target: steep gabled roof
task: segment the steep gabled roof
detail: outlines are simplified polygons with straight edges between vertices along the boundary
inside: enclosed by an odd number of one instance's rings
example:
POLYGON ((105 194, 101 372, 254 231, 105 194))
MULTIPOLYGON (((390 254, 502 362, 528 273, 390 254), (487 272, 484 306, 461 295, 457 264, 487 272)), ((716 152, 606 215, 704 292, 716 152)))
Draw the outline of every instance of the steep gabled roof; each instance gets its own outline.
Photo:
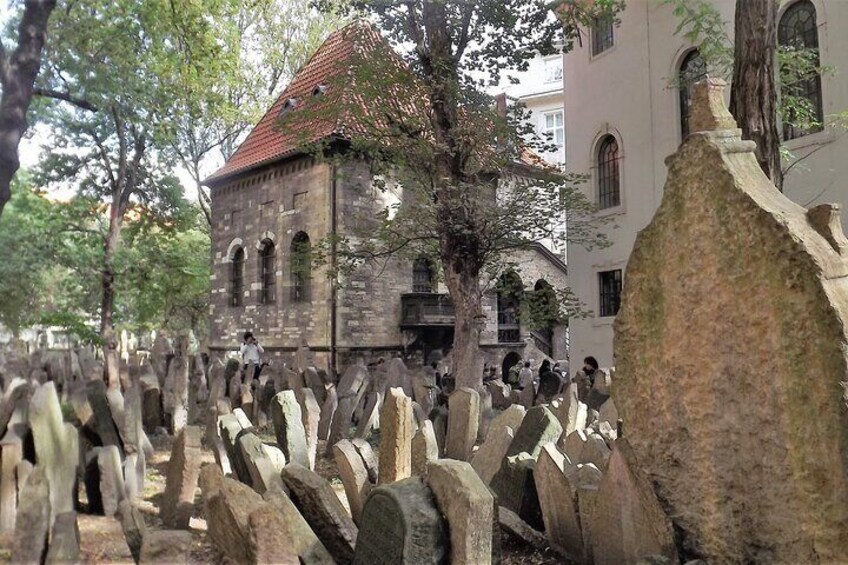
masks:
MULTIPOLYGON (((206 179, 205 183, 211 183, 300 152, 304 144, 322 140, 338 132, 343 115, 338 107, 326 112, 308 112, 306 119, 291 119, 281 123, 280 116, 286 102, 293 99, 299 102, 298 107, 313 96, 313 92, 318 85, 330 88, 344 84, 339 76, 349 71, 355 57, 367 57, 369 53, 379 50, 391 49, 374 28, 366 22, 357 21, 331 34, 299 71, 289 85, 261 119, 238 148, 222 167, 206 179)), ((338 101, 342 97, 336 92, 333 99, 338 101)))

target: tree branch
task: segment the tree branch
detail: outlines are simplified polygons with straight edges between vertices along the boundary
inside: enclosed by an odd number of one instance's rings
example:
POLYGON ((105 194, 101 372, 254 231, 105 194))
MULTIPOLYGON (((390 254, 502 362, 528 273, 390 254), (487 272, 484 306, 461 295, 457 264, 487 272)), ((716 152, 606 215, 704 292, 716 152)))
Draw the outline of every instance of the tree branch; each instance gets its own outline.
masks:
POLYGON ((93 112, 98 112, 99 110, 95 105, 85 99, 74 96, 68 92, 63 92, 49 89, 39 88, 35 88, 32 94, 39 96, 67 102, 81 109, 93 112))

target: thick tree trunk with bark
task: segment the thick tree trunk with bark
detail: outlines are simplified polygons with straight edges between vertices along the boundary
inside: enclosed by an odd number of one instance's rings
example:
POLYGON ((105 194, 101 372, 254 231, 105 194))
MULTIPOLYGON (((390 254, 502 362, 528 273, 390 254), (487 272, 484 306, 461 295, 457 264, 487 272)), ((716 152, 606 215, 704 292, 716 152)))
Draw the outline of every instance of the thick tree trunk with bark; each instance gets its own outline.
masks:
POLYGON ((452 372, 456 380, 456 386, 479 390, 482 384, 483 359, 480 353, 479 342, 484 320, 482 313, 479 280, 479 272, 470 272, 457 269, 458 262, 449 260, 446 264, 445 279, 455 310, 454 342, 452 352, 453 357, 452 372))
POLYGON ((737 0, 735 14, 735 48, 730 110, 742 132, 743 138, 755 141, 757 145, 756 155, 761 168, 777 187, 781 191, 783 178, 780 163, 780 137, 777 126, 778 112, 778 92, 776 82, 776 22, 777 0, 737 0))
POLYGON ((0 216, 11 195, 11 182, 20 166, 18 151, 20 141, 28 126, 26 116, 33 94, 33 85, 39 70, 49 17, 56 4, 56 0, 26 0, 24 7, 24 12, 18 30, 18 44, 11 56, 7 56, 5 49, 0 49, 0 83, 2 83, 2 97, 0 97, 0 216))
POLYGON ((105 367, 104 376, 108 387, 119 387, 119 363, 118 340, 115 330, 113 320, 115 297, 115 270, 114 261, 119 245, 122 226, 122 213, 119 198, 115 198, 110 207, 109 229, 104 244, 104 256, 101 283, 102 288, 100 333, 103 340, 104 363, 105 367))

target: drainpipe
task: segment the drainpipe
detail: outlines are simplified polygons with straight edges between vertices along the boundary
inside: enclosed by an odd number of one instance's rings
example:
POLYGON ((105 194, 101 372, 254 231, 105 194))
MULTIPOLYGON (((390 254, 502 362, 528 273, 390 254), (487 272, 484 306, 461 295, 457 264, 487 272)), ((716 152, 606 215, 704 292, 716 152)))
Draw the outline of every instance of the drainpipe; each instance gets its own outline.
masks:
POLYGON ((336 240, 337 232, 337 193, 336 166, 334 163, 330 168, 331 179, 330 180, 330 194, 331 238, 330 263, 332 271, 334 275, 331 281, 330 314, 330 353, 329 366, 332 374, 337 376, 337 288, 338 276, 336 272, 337 266, 337 244, 336 240))

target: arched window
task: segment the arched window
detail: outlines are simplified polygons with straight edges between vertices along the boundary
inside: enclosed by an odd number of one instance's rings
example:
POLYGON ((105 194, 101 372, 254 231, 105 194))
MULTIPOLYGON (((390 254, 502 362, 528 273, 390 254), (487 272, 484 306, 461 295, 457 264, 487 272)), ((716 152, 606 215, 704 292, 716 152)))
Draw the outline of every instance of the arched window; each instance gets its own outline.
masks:
POLYGON ((430 261, 426 258, 420 257, 413 262, 413 292, 420 293, 430 293, 434 292, 434 279, 430 261))
POLYGON ((558 321, 559 315, 559 303, 555 290, 545 279, 540 279, 535 283, 531 303, 531 314, 533 327, 531 334, 538 348, 550 357, 553 352, 553 339, 554 327, 558 321))
POLYGON ((309 237, 305 232, 298 232, 294 237, 291 244, 291 300, 294 302, 304 302, 310 300, 311 264, 311 249, 309 237))
POLYGON ((498 342, 503 343, 516 343, 520 341, 520 316, 521 300, 523 293, 523 284, 515 272, 510 271, 500 277, 497 287, 497 300, 498 342))
POLYGON ((687 53, 681 63, 678 75, 679 87, 680 113, 681 135, 684 140, 689 133, 689 116, 692 86, 697 82, 703 79, 707 74, 706 65, 697 49, 693 49, 687 53))
POLYGON ((261 286, 260 295, 260 303, 265 304, 271 304, 275 302, 276 296, 276 278, 275 255, 275 245, 269 238, 262 241, 259 253, 259 269, 261 286))
POLYGON ((783 129, 784 139, 789 140, 822 130, 823 112, 821 79, 819 71, 819 44, 816 13, 815 7, 810 0, 800 0, 789 7, 781 17, 778 27, 778 45, 787 53, 780 73, 783 114, 783 129))
POLYGON ((243 290, 244 258, 245 257, 244 248, 238 247, 233 254, 231 261, 230 294, 230 304, 234 307, 242 306, 243 290))
POLYGON ((619 155, 619 147, 616 138, 611 135, 606 135, 600 141, 598 145, 597 157, 598 203, 600 209, 612 208, 620 205, 621 201, 620 194, 619 155))

